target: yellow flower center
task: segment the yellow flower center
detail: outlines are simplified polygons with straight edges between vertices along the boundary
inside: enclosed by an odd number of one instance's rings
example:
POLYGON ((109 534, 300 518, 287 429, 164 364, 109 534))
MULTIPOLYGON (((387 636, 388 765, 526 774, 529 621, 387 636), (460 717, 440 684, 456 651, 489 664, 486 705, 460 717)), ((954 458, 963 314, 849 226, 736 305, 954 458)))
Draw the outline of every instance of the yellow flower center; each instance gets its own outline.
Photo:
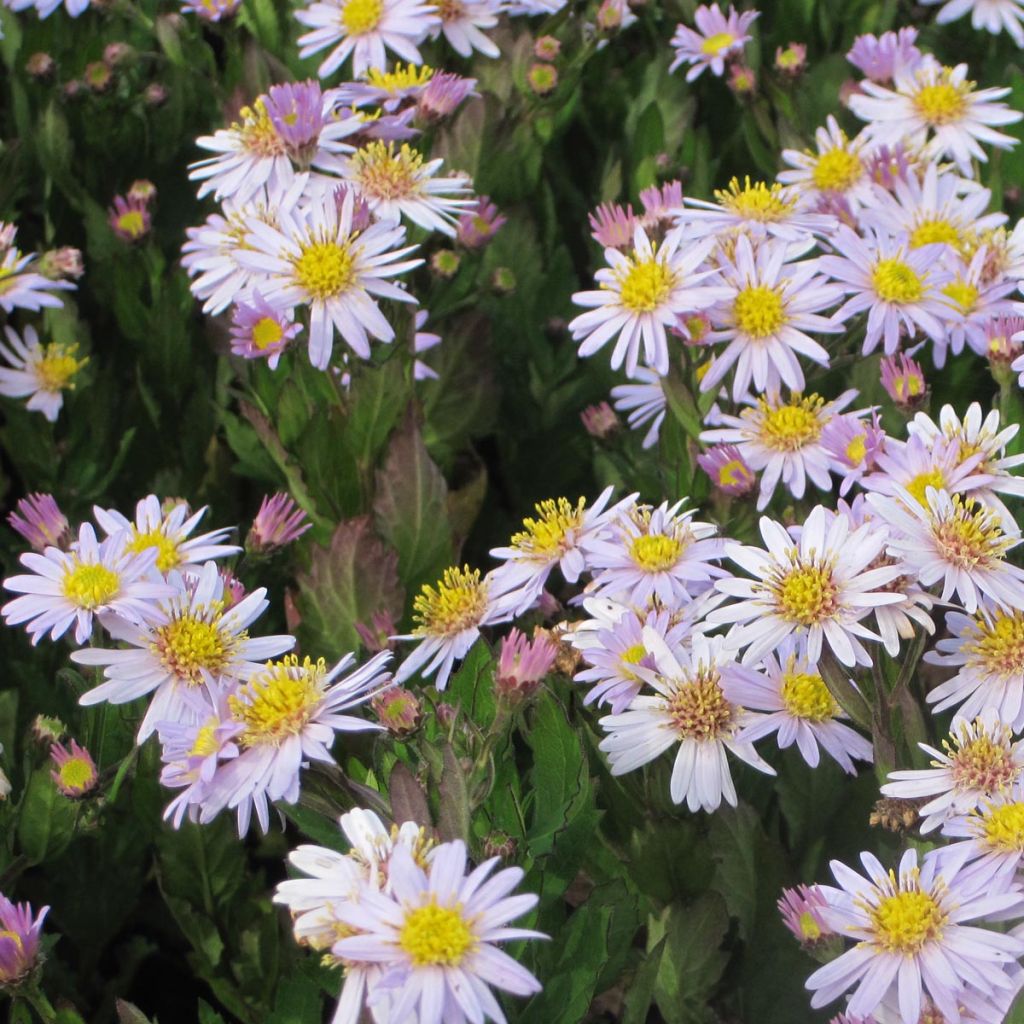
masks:
POLYGON ((703 54, 709 56, 716 56, 736 42, 736 37, 732 34, 728 32, 717 33, 705 38, 702 42, 700 48, 703 54))
POLYGON ((796 396, 790 403, 772 408, 763 398, 759 399, 758 409, 750 412, 760 412, 762 416, 760 434, 762 442, 768 447, 776 451, 793 452, 818 439, 824 424, 818 414, 823 402, 819 396, 811 395, 802 399, 796 396))
POLYGON ((821 722, 833 719, 838 711, 838 706, 820 675, 790 671, 783 674, 781 695, 786 708, 794 717, 815 722, 821 722))
POLYGON ((638 643, 629 647, 621 654, 620 659, 623 664, 630 665, 635 665, 640 663, 648 653, 645 647, 642 643, 638 643))
MULTIPOLYGON (((970 89, 970 84, 965 82, 957 86, 946 80, 921 87, 913 97, 914 105, 919 115, 930 125, 934 127, 943 126, 962 119, 967 109, 967 101, 966 96, 970 89)), ((942 77, 948 79, 948 70, 942 77)))
POLYGON ((1000 852, 1019 853, 1024 852, 1024 802, 1015 802, 996 807, 990 807, 982 816, 982 824, 984 840, 989 846, 1000 852))
POLYGON ((661 572, 672 568, 677 562, 684 547, 683 540, 659 534, 649 534, 635 537, 631 543, 630 550, 631 558, 639 567, 648 572, 661 572))
POLYGON ((219 723, 219 719, 213 718, 198 730, 192 746, 189 752, 190 756, 207 757, 217 752, 219 745, 216 738, 216 729, 219 723))
POLYGON ((421 172, 423 161, 421 154, 406 144, 397 149, 394 142, 375 141, 363 147, 352 156, 349 174, 368 198, 383 200, 397 200, 419 195, 421 191, 421 172))
POLYGON ((19 950, 23 949, 23 939, 19 933, 9 930, 0 930, 0 939, 10 939, 16 944, 19 950))
POLYGON ((972 637, 965 645, 965 652, 972 656, 971 665, 988 673, 1007 679, 1024 674, 1024 612, 1013 610, 1009 612, 999 610, 992 613, 990 619, 980 615, 975 618, 971 631, 972 637))
POLYGON ((314 663, 307 656, 300 665, 295 654, 268 664, 265 669, 250 680, 227 700, 232 718, 244 726, 238 742, 245 747, 278 746, 287 738, 300 733, 313 717, 323 698, 322 678, 327 669, 323 658, 314 663))
POLYGON ((390 92, 395 92, 405 89, 424 85, 428 83, 435 73, 434 69, 426 65, 420 67, 410 64, 404 66, 399 62, 392 71, 388 72, 377 68, 370 68, 366 75, 367 82, 372 86, 390 92))
POLYGON ((857 434, 849 443, 845 449, 845 454, 848 461, 852 466, 858 466, 863 462, 866 457, 867 452, 866 443, 866 434, 857 434))
POLYGON ((752 473, 741 460, 734 459, 727 462, 718 469, 718 484, 723 487, 732 486, 747 483, 753 479, 752 473))
POLYGON ((883 899, 871 912, 872 923, 874 927, 874 943, 887 952, 909 955, 917 954, 927 942, 940 936, 947 916, 932 896, 916 889, 896 893, 883 899))
POLYGON ((83 564, 75 559, 73 567, 66 571, 62 584, 63 594, 70 602, 83 609, 91 610, 105 605, 118 594, 121 584, 120 578, 116 572, 100 564, 83 564))
POLYGON ((383 0, 346 0, 340 14, 341 22, 348 35, 361 35, 372 31, 378 27, 383 15, 383 0))
POLYGON ((921 299, 924 293, 924 285, 921 277, 906 263, 897 259, 882 259, 875 266, 872 272, 872 284, 876 293, 885 301, 903 303, 915 302, 921 299))
POLYGON ((476 940, 459 907, 453 908, 440 907, 433 898, 427 905, 407 912, 398 940, 400 947, 417 967, 434 966, 457 967, 476 944, 476 940))
POLYGON ((825 152, 818 157, 812 172, 812 180, 816 188, 823 191, 845 192, 855 184, 865 172, 859 157, 844 148, 835 148, 825 152))
MULTIPOLYGON (((1004 728, 1003 742, 996 742, 984 733, 972 739, 967 731, 954 738, 955 752, 947 741, 944 745, 950 753, 951 770, 956 790, 978 790, 989 795, 1009 787, 1020 773, 1011 756, 1009 730, 1004 728)), ((933 766, 942 767, 941 762, 933 762, 933 766)))
POLYGON ((979 295, 979 289, 965 281, 957 280, 946 285, 942 290, 943 294, 950 298, 959 311, 965 314, 971 313, 975 308, 979 295))
POLYGON ((81 757, 71 757, 60 765, 57 771, 62 786, 68 790, 83 790, 90 787, 95 780, 95 768, 90 762, 81 757))
POLYGON ((927 506, 927 488, 943 489, 945 485, 945 479, 940 469, 934 468, 918 474, 905 484, 907 490, 920 505, 927 506))
POLYGON ((470 570, 467 564, 462 570, 455 566, 447 569, 436 587, 425 585, 414 601, 414 618, 418 622, 414 630, 417 634, 446 637, 453 636, 477 624, 485 612, 487 604, 486 587, 481 581, 479 570, 470 570))
POLYGON ((133 240, 140 238, 146 233, 146 223, 142 212, 138 210, 129 210, 119 215, 116 219, 117 226, 122 233, 133 240))
POLYGON ((620 300, 623 307, 635 314, 649 313, 657 309, 670 294, 675 283, 675 277, 671 270, 655 257, 638 263, 631 261, 629 268, 620 279, 620 300))
POLYGON ((752 183, 749 177, 745 177, 743 186, 735 176, 730 182, 728 190, 717 190, 714 195, 722 205, 742 218, 762 222, 772 222, 782 220, 794 210, 796 200, 785 200, 782 188, 779 184, 768 185, 761 181, 752 183))
POLYGON ((580 498, 574 507, 565 497, 554 500, 548 499, 535 505, 537 518, 528 517, 523 520, 524 530, 512 536, 511 545, 523 552, 538 558, 549 558, 563 551, 570 540, 570 534, 582 524, 584 516, 585 499, 580 498))
POLYGON ((79 345, 75 344, 67 346, 54 342, 43 347, 43 355, 35 365, 35 371, 41 386, 41 390, 53 392, 74 387, 73 380, 78 371, 88 360, 74 358, 79 345))
POLYGON ((200 685, 203 681, 203 669, 216 677, 229 663, 233 644, 220 627, 220 615, 218 609, 210 622, 187 614, 155 629, 151 649, 161 662, 167 671, 191 685, 200 685))
POLYGON ((1002 558, 1010 544, 1000 526, 998 518, 993 512, 977 504, 973 499, 963 500, 958 496, 953 496, 953 515, 940 521, 933 521, 932 532, 942 557, 951 564, 962 569, 971 569, 983 564, 988 566, 993 560, 1002 558))
POLYGON ((810 911, 805 911, 799 916, 798 923, 803 939, 808 942, 815 942, 822 937, 822 931, 820 926, 810 911))
POLYGON ((242 144, 247 151, 258 157, 272 157, 284 154, 286 150, 286 144, 280 137, 271 119, 262 99, 258 99, 251 107, 244 107, 240 112, 242 122, 233 124, 232 128, 241 135, 242 144))
POLYGON ((753 339, 760 340, 773 335, 786 321, 786 317, 781 290, 763 286, 751 286, 740 291, 734 301, 733 313, 737 327, 753 339))
POLYGON ((266 316, 256 322, 252 330, 252 344, 261 351, 281 341, 284 332, 282 327, 274 317, 266 316))
POLYGON ((126 550, 138 554, 143 552, 150 548, 156 548, 158 553, 155 565, 160 572, 165 573, 178 566, 182 562, 177 542, 158 529, 144 533, 138 533, 133 528, 133 535, 126 545, 126 550))
POLYGON ((464 17, 466 10, 461 0, 434 0, 434 4, 442 21, 447 22, 456 21, 464 17))
POLYGON ((948 220, 939 218, 924 220, 910 233, 910 242, 911 248, 917 248, 928 244, 944 243, 959 249, 963 242, 962 232, 948 220))
POLYGON ((725 698, 718 673, 700 672, 695 678, 682 684, 668 702, 667 709, 673 726, 682 739, 692 739, 701 742, 714 740, 725 734, 731 734, 735 708, 725 698))
POLYGON ((819 623, 835 614, 838 607, 838 591, 829 568, 812 565, 794 567, 789 569, 770 585, 773 591, 778 614, 786 620, 804 626, 809 626, 819 623))
POLYGON ((326 300, 342 294, 354 284, 356 279, 355 262, 351 248, 346 244, 329 241, 309 243, 293 261, 295 277, 301 287, 315 300, 326 300))

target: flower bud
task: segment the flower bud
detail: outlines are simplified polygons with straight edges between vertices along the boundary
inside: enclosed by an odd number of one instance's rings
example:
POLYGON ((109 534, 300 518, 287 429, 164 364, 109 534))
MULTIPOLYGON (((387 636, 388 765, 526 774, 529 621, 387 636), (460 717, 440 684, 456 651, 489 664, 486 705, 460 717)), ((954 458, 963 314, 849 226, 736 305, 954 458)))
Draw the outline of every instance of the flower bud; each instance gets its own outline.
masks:
POLYGON ((76 799, 85 796, 96 787, 98 780, 97 768, 88 750, 72 739, 70 751, 58 742, 53 743, 50 752, 50 756, 56 767, 51 776, 62 794, 69 798, 76 799))
POLYGON ((386 688, 375 695, 371 701, 371 708, 376 714, 380 722, 390 734, 398 738, 408 737, 419 727, 422 719, 421 701, 410 691, 398 685, 386 688))

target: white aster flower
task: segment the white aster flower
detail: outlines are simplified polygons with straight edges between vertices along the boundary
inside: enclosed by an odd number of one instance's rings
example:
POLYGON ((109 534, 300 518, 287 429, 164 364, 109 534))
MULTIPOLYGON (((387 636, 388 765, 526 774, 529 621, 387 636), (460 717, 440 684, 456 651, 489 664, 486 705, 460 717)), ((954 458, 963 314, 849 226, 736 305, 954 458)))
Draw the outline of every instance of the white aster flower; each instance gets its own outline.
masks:
POLYGON ((742 53, 745 45, 751 38, 749 28, 760 15, 759 11, 747 11, 739 13, 730 5, 728 16, 724 14, 716 2, 710 6, 700 5, 694 13, 696 31, 679 23, 670 43, 676 52, 668 71, 673 71, 682 63, 691 64, 686 76, 687 83, 693 81, 701 75, 705 69, 710 69, 712 74, 721 77, 724 73, 726 60, 742 53))
POLYGON ((608 247, 604 254, 608 265, 594 275, 600 290, 579 292, 573 295, 573 302, 588 309, 569 324, 574 340, 580 342, 579 353, 582 358, 601 350, 612 338, 617 338, 611 360, 612 369, 617 369, 625 363, 627 375, 633 376, 642 357, 646 364, 663 375, 668 373, 669 362, 666 326, 672 326, 681 314, 705 309, 728 294, 724 289, 702 283, 714 269, 697 270, 715 247, 712 238, 684 248, 679 230, 671 230, 660 245, 652 244, 644 228, 638 225, 635 230, 632 251, 628 254, 608 247))
POLYGON ((117 649, 89 648, 74 652, 71 658, 79 664, 104 667, 105 682, 81 695, 80 703, 87 706, 103 702, 121 705, 153 692, 153 697, 138 731, 140 745, 163 722, 193 723, 206 714, 206 695, 200 692, 208 680, 222 677, 244 679, 261 670, 261 662, 291 649, 295 638, 285 635, 251 638, 248 627, 267 609, 266 588, 257 589, 229 608, 225 608, 224 581, 214 562, 207 562, 197 577, 187 577, 172 569, 168 577, 173 594, 160 601, 148 622, 137 625, 111 615, 101 615, 101 622, 113 639, 126 646, 117 649))
POLYGON ((159 616, 158 601, 173 592, 173 588, 164 582, 155 568, 156 552, 133 553, 127 550, 128 535, 124 532, 98 543, 92 524, 81 524, 77 540, 68 552, 50 546, 41 554, 26 551, 19 561, 34 574, 13 576, 4 581, 4 588, 22 595, 6 603, 0 611, 8 625, 26 624, 34 645, 48 632, 54 641, 75 624, 75 641, 80 645, 90 637, 94 615, 109 611, 131 622, 143 623, 159 616))
POLYGON ((820 910, 830 929, 855 941, 856 945, 810 976, 806 986, 813 991, 812 1008, 825 1006, 856 985, 847 1009, 852 1016, 868 1016, 888 994, 897 998, 901 1024, 919 1024, 925 992, 948 1019, 960 1020, 959 999, 968 981, 990 991, 1009 988, 1012 984, 1003 967, 1024 954, 1024 942, 1012 936, 964 923, 995 916, 1018 907, 1022 899, 1017 887, 979 888, 976 879, 962 876, 963 857, 944 857, 941 850, 925 855, 919 867, 917 850, 905 851, 897 872, 887 872, 872 853, 861 854, 867 878, 834 860, 830 866, 840 888, 818 886, 829 906, 820 910))
POLYGON ((318 68, 320 78, 330 77, 352 54, 351 77, 357 78, 370 68, 385 70, 387 62, 386 50, 390 50, 403 59, 416 65, 423 62, 418 46, 439 22, 435 7, 420 0, 319 0, 296 12, 296 20, 311 30, 299 38, 299 57, 305 58, 333 46, 331 52, 318 68))
POLYGON ((737 600, 709 612, 707 619, 710 624, 734 623, 728 638, 738 648, 746 648, 742 663, 753 666, 789 636, 805 639, 807 659, 817 665, 825 640, 842 665, 871 665, 871 657, 858 638, 874 640, 880 639, 860 622, 877 606, 901 602, 904 597, 882 589, 902 574, 899 565, 880 565, 870 568, 886 546, 887 532, 870 522, 853 529, 847 516, 831 515, 823 506, 815 506, 803 526, 797 543, 781 525, 766 517, 760 519, 760 531, 767 550, 731 542, 726 544, 726 556, 746 570, 754 579, 732 578, 716 581, 715 588, 737 600))
POLYGON ((493 58, 500 57, 500 49, 484 31, 497 28, 501 0, 435 0, 434 5, 440 18, 440 25, 431 30, 431 39, 442 33, 450 46, 462 57, 470 58, 474 50, 493 58))
POLYGON ((657 694, 636 696, 624 712, 603 717, 599 723, 607 734, 599 746, 608 755, 613 775, 622 775, 652 761, 678 743, 670 784, 671 799, 678 804, 685 801, 689 810, 717 811, 723 798, 734 807, 738 800, 729 767, 727 751, 767 775, 776 773, 739 734, 757 718, 731 699, 721 669, 733 660, 733 654, 721 637, 693 636, 690 646, 670 649, 657 631, 647 627, 643 633, 643 643, 655 661, 655 669, 646 669, 638 662, 636 672, 657 694))
POLYGON ((765 713, 744 729, 740 738, 753 742, 775 732, 779 748, 784 749, 795 743, 806 763, 814 769, 819 763, 821 746, 848 774, 856 774, 854 759, 870 762, 873 758, 871 743, 838 719, 847 717, 833 697, 814 663, 808 660, 793 638, 786 638, 774 653, 767 654, 756 670, 737 664, 729 665, 723 670, 731 697, 745 708, 765 713))
POLYGON ((953 843, 945 849, 951 857, 967 851, 970 863, 965 869, 965 876, 977 875, 980 883, 996 890, 1006 888, 1024 861, 1024 786, 1018 784, 982 802, 981 806, 960 817, 953 818, 943 824, 942 835, 962 841, 953 843))
POLYGON ((1024 47, 1024 2, 1020 0, 920 0, 925 5, 945 4, 937 13, 936 20, 937 24, 948 24, 970 13, 972 27, 977 30, 985 30, 992 34, 998 34, 1004 30, 1009 34, 1018 47, 1024 47))
POLYGON ((842 197, 854 213, 875 199, 875 189, 864 159, 865 142, 860 136, 850 140, 839 126, 835 118, 829 114, 825 127, 819 127, 815 134, 816 152, 787 149, 782 151, 782 160, 792 168, 779 173, 776 178, 782 185, 793 186, 799 197, 799 204, 806 210, 817 209, 821 200, 836 196, 842 197))
POLYGON ((90 5, 91 0, 5 0, 5 5, 12 10, 20 12, 32 8, 36 10, 40 19, 47 18, 63 4, 68 14, 73 18, 79 17, 90 5))
POLYGON ((54 342, 44 345, 40 343, 35 329, 30 325, 25 327, 21 338, 11 326, 4 327, 8 345, 0 344, 0 356, 9 365, 0 367, 0 394, 12 398, 29 398, 25 405, 28 410, 42 412, 48 421, 55 422, 63 405, 63 391, 75 389, 74 378, 88 360, 76 358, 77 345, 54 342))
POLYGON ((396 334, 372 296, 404 302, 416 302, 412 295, 387 279, 421 265, 422 259, 404 259, 416 246, 404 246, 405 228, 386 222, 376 222, 360 232, 353 228, 354 195, 349 189, 340 203, 328 195, 308 204, 279 210, 276 226, 253 217, 248 220, 247 246, 235 255, 241 265, 263 276, 259 289, 268 301, 285 307, 310 306, 309 358, 315 368, 326 369, 330 361, 336 331, 360 358, 370 358, 370 338, 391 342, 396 334))
POLYGON ((906 443, 892 438, 887 439, 885 450, 876 458, 877 470, 863 479, 862 485, 866 490, 896 496, 906 492, 920 505, 927 505, 927 488, 932 487, 953 494, 963 494, 977 483, 973 477, 973 471, 980 460, 977 455, 962 461, 959 445, 943 437, 926 439, 919 434, 913 432, 906 443))

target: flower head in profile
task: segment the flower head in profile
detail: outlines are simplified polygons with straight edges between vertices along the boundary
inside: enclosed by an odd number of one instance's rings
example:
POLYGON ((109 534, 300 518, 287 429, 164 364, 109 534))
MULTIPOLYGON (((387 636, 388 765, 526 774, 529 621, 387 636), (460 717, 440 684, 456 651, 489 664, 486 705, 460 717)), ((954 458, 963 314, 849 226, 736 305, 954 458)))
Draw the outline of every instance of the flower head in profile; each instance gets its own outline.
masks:
POLYGON ((716 490, 731 496, 738 496, 749 493, 756 486, 757 478, 744 459, 742 453, 736 445, 732 444, 716 445, 697 457, 698 466, 707 474, 716 490))
POLYGON ((881 362, 881 384, 898 407, 912 408, 924 400, 927 390, 927 384, 922 366, 903 352, 883 358, 881 362))
POLYGON ((467 248, 474 249, 480 248, 487 244, 506 222, 507 218, 501 215, 496 205, 485 195, 481 195, 476 200, 474 205, 460 214, 457 227, 457 237, 459 242, 467 248))
POLYGON ((673 71, 683 63, 690 64, 686 77, 687 82, 695 80, 707 69, 720 78, 724 74, 725 62, 742 53, 745 45, 751 38, 749 28, 760 15, 757 11, 738 12, 730 5, 727 16, 715 2, 712 6, 700 5, 694 15, 696 30, 679 24, 671 41, 675 55, 669 70, 673 71))
POLYGON ((36 312, 44 308, 58 308, 63 305, 63 300, 53 293, 65 290, 73 290, 76 286, 69 281, 51 279, 31 267, 37 257, 35 253, 23 254, 14 246, 12 236, 6 246, 0 246, 0 308, 9 315, 18 308, 36 312))
POLYGON ((27 398, 26 409, 42 412, 48 421, 55 422, 63 404, 65 391, 74 390, 76 376, 89 359, 77 359, 78 345, 54 342, 44 345, 40 343, 35 329, 30 325, 25 327, 21 337, 11 326, 4 327, 8 345, 0 344, 0 354, 7 365, 0 367, 0 394, 12 398, 27 398))
POLYGON ((52 495, 37 493, 18 500, 15 511, 8 514, 8 523, 38 552, 42 552, 48 547, 66 548, 71 538, 69 522, 52 495))
POLYGON ((558 654, 558 648, 554 641, 543 635, 538 635, 531 639, 514 627, 502 641, 495 677, 497 692, 512 701, 519 701, 533 694, 551 669, 558 654))
POLYGON ((33 919, 33 912, 29 903, 15 904, 0 893, 0 987, 14 987, 27 979, 40 963, 40 937, 44 920, 50 908, 45 906, 33 919))
POLYGON ((833 934, 824 918, 824 913, 828 905, 818 886, 799 885, 795 888, 785 889, 777 902, 779 912, 785 926, 803 946, 812 947, 833 934))
POLYGON ((254 520, 246 541, 247 550, 255 552, 269 552, 291 544, 312 527, 312 522, 308 521, 305 513, 288 494, 280 492, 272 496, 265 496, 254 520))

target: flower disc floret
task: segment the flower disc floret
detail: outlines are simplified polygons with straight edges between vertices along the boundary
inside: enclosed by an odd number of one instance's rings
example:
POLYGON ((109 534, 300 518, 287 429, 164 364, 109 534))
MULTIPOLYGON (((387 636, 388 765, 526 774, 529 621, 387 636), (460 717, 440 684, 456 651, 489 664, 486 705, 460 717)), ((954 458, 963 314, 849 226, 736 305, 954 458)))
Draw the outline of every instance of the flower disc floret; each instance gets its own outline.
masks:
POLYGON ((990 806, 981 816, 981 833, 985 844, 996 851, 1006 853, 1024 853, 1024 802, 1015 801, 996 806, 990 806))
POLYGON ((916 888, 895 893, 882 899, 877 906, 870 909, 870 915, 874 931, 873 943, 887 952, 911 955, 918 953, 926 943, 941 936, 946 920, 946 914, 933 896, 916 888))
POLYGON ((906 489, 920 505, 927 508, 927 488, 932 487, 938 489, 943 488, 945 484, 945 478, 941 469, 934 468, 922 472, 916 475, 904 485, 906 489))
POLYGON ((993 559, 1002 557, 1011 545, 1001 529, 999 515, 972 499, 963 499, 956 495, 952 499, 953 514, 934 525, 934 533, 936 542, 944 558, 951 563, 964 569, 968 569, 987 564, 993 559))
POLYGON ((300 664, 296 656, 291 655, 279 661, 268 663, 265 669, 228 698, 230 716, 245 727, 237 740, 243 747, 278 746, 289 737, 299 735, 314 716, 323 699, 324 692, 322 682, 327 669, 323 659, 313 662, 307 657, 300 664))
POLYGON ((716 671, 710 674, 701 673, 677 690, 670 699, 667 710, 672 725, 681 738, 702 741, 712 741, 731 734, 735 712, 734 706, 725 698, 719 675, 716 671))
POLYGON ((419 193, 423 159, 420 153, 405 144, 398 148, 391 142, 375 141, 361 148, 351 159, 350 176, 358 185, 362 193, 379 200, 396 200, 406 198, 419 193))
POLYGON ((768 582, 769 589, 773 592, 779 613, 784 619, 806 626, 822 622, 835 614, 839 605, 839 593, 829 566, 799 565, 791 568, 768 582))
POLYGON ((244 149, 258 157, 272 157, 282 155, 286 152, 286 145, 273 124, 262 97, 251 106, 241 109, 241 122, 232 125, 232 129, 240 134, 244 149))
POLYGON ((666 300, 675 284, 674 275, 667 265, 659 261, 656 252, 651 259, 638 262, 630 261, 630 266, 619 276, 621 304, 634 313, 648 313, 654 311, 666 300))
POLYGON ((746 176, 742 185, 735 176, 730 182, 727 190, 715 190, 715 197, 722 206, 745 219, 761 222, 772 222, 780 220, 792 213, 796 204, 796 199, 787 199, 781 185, 777 184, 768 185, 761 181, 753 182, 746 176))
POLYGON ((436 587, 426 584, 414 601, 414 617, 417 623, 415 633, 419 635, 453 636, 479 623, 487 608, 487 585, 482 582, 479 570, 471 570, 467 565, 461 569, 454 567, 447 569, 436 587))
POLYGON ((758 408, 762 416, 761 439, 767 447, 779 452, 794 452, 808 444, 817 441, 821 434, 823 424, 818 414, 824 402, 818 395, 810 395, 804 398, 795 395, 789 403, 773 407, 763 398, 758 398, 758 408))
POLYGON ((1018 610, 1005 611, 999 610, 988 616, 977 616, 971 631, 973 635, 966 643, 964 649, 976 666, 986 672, 1005 678, 1010 678, 1024 674, 1024 613, 1018 610))
POLYGON ((814 722, 823 722, 831 720, 837 715, 839 708, 820 675, 803 672, 784 672, 782 679, 781 696, 787 710, 795 717, 814 722))
POLYGON ((965 81, 957 85, 949 80, 949 71, 946 70, 940 80, 933 84, 925 85, 914 94, 913 101, 914 106, 922 118, 934 127, 938 127, 960 121, 966 113, 968 105, 967 96, 975 83, 965 81))
POLYGON ((77 344, 69 345, 53 342, 43 347, 43 355, 36 365, 35 369, 43 390, 54 392, 70 388, 77 372, 88 361, 76 359, 77 344))
POLYGON ((315 299, 323 301, 340 295, 349 289, 355 281, 355 262, 351 248, 346 244, 334 241, 312 242, 303 248, 293 262, 296 280, 305 291, 315 299))
POLYGON ((815 187, 822 191, 847 192, 864 173, 863 165, 856 155, 843 148, 836 147, 825 152, 817 158, 812 173, 812 180, 815 187))
POLYGON ((872 284, 879 297, 888 302, 910 303, 919 301, 924 293, 924 285, 922 279, 907 263, 895 258, 889 258, 878 261, 872 272, 872 284))
POLYGON ((731 47, 737 40, 736 36, 729 32, 720 32, 707 37, 700 45, 701 52, 706 55, 711 56, 715 56, 731 47))
POLYGON ((384 5, 382 0, 346 0, 340 14, 342 24, 349 35, 360 35, 373 31, 379 25, 383 15, 384 5))
MULTIPOLYGON (((951 772, 955 787, 960 790, 977 790, 988 793, 996 792, 1012 784, 1019 774, 1019 768, 1015 763, 1008 743, 996 743, 988 734, 980 733, 974 738, 960 743, 955 752, 951 752, 951 772)), ((950 751, 950 746, 947 741, 944 745, 950 751)), ((941 767, 940 763, 933 762, 934 766, 941 767)))
POLYGON ((635 537, 630 544, 630 556, 637 565, 648 572, 662 572, 671 568, 676 564, 685 545, 682 539, 660 534, 646 534, 635 537))
POLYGON ((737 327, 752 338, 761 339, 771 336, 784 324, 786 319, 785 308, 780 289, 758 285, 745 288, 736 295, 733 312, 737 327))
POLYGON ((966 281, 956 280, 942 288, 942 293, 950 299, 960 312, 967 314, 973 311, 978 301, 980 293, 978 288, 966 281))
POLYGON ((964 234, 956 225, 943 218, 928 218, 917 224, 910 234, 909 238, 910 246, 914 249, 933 244, 947 244, 959 250, 963 247, 965 241, 964 234))
POLYGON ((439 906, 433 898, 429 903, 408 913, 399 934, 399 945, 417 967, 436 966, 457 967, 476 946, 474 935, 463 916, 460 907, 450 908, 439 906))
MULTIPOLYGON (((211 621, 188 613, 154 629, 153 652, 169 672, 192 685, 202 684, 204 671, 216 677, 227 665, 233 652, 233 644, 229 644, 219 625, 219 611, 215 611, 211 621)), ((243 640, 247 637, 244 631, 235 640, 243 640)))
POLYGON ((177 542, 159 529, 140 533, 133 529, 131 537, 126 545, 126 550, 138 554, 152 548, 157 550, 156 568, 162 573, 166 573, 179 566, 181 559, 177 542))
POLYGON ((528 517, 523 520, 524 530, 513 535, 510 542, 513 547, 537 557, 550 557, 564 550, 571 537, 572 532, 582 525, 585 507, 585 498, 580 498, 574 507, 565 497, 556 499, 548 499, 534 505, 538 517, 528 517))
POLYGON ((113 570, 101 564, 82 563, 75 558, 66 572, 62 582, 62 590, 65 597, 78 607, 91 610, 107 604, 118 594, 121 584, 119 575, 113 570))

